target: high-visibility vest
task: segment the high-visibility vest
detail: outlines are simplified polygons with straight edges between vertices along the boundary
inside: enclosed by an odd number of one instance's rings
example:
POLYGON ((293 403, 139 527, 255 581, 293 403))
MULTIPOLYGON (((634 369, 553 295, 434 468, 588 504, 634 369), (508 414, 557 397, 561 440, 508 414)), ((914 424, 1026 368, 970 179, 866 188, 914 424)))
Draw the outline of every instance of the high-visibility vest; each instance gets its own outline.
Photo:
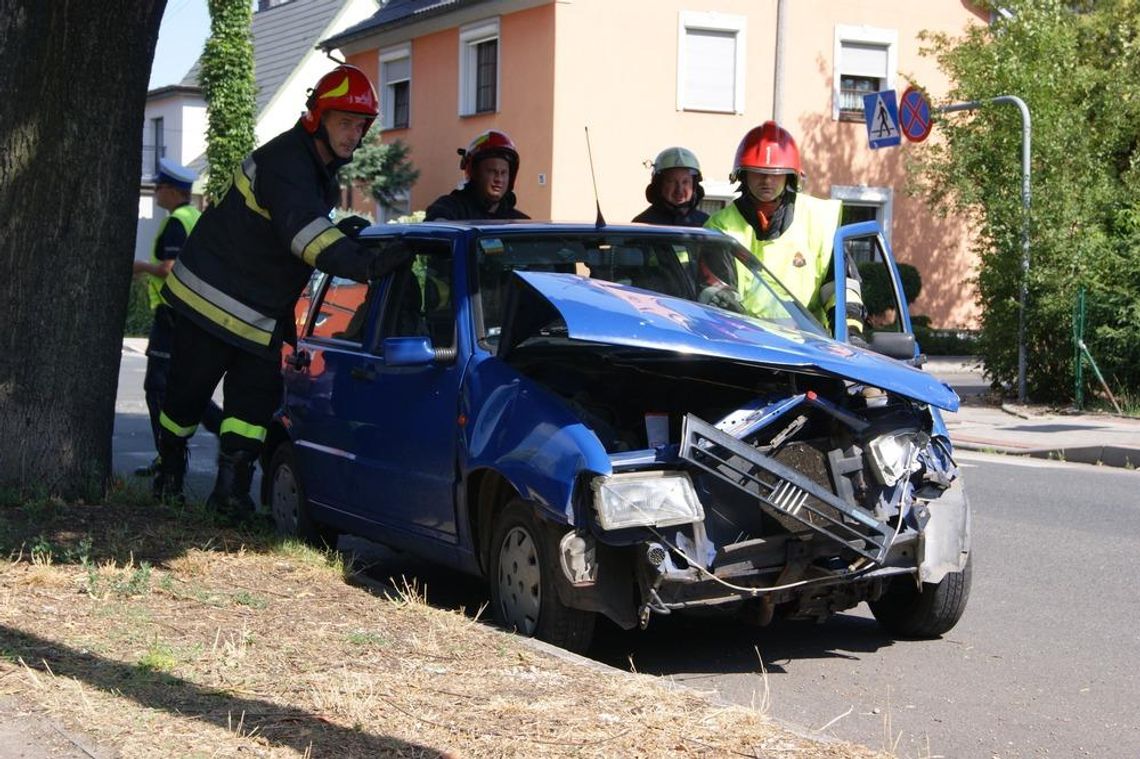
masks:
MULTIPOLYGON (((172 218, 177 219, 183 226, 188 237, 201 215, 200 211, 192 205, 184 204, 174 209, 163 222, 153 244, 151 254, 151 262, 156 265, 164 262, 158 255, 160 245, 167 226, 172 218)), ((152 311, 162 304, 167 304, 160 294, 166 278, 147 273, 147 290, 149 307, 152 311)))
MULTIPOLYGON (((735 204, 731 204, 714 214, 704 225, 728 234, 753 253, 778 280, 825 325, 830 325, 829 314, 835 303, 833 287, 821 295, 821 289, 831 263, 834 234, 840 223, 841 201, 817 198, 800 193, 796 198, 792 223, 782 235, 772 240, 758 240, 753 226, 744 218, 735 204)), ((746 311, 762 317, 769 303, 748 303, 751 290, 766 301, 764 288, 751 288, 753 273, 737 261, 738 286, 746 311)), ((861 303, 857 281, 848 291, 848 302, 861 303)))

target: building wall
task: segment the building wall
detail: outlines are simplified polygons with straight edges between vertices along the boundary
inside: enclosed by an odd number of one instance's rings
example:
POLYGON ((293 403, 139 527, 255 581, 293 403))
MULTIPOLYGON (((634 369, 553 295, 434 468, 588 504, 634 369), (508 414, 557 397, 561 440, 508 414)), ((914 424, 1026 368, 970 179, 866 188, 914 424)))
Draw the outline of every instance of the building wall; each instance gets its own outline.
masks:
MULTIPOLYGON (((413 38, 409 128, 387 130, 382 134, 385 143, 399 139, 411 146, 411 161, 422 172, 410 195, 410 210, 423 210, 436 198, 462 185, 464 178, 457 149, 466 147, 475 136, 491 128, 505 131, 518 146, 521 158, 515 190, 519 208, 534 218, 550 218, 550 181, 553 128, 553 61, 548 53, 554 46, 553 4, 500 16, 500 77, 499 112, 469 116, 458 116, 459 28, 453 28, 413 38)), ((350 56, 349 61, 361 67, 380 84, 378 50, 373 49, 350 56)))
POLYGON ((644 191, 650 177, 649 165, 660 150, 676 144, 693 149, 701 163, 706 189, 729 193, 728 176, 737 144, 748 128, 772 116, 775 0, 578 0, 555 6, 557 30, 554 127, 553 216, 558 219, 593 220, 595 210, 584 129, 588 127, 602 211, 608 222, 626 222, 646 207, 644 191), (709 12, 744 17, 746 61, 744 76, 743 113, 712 113, 677 110, 678 38, 681 11, 709 12))

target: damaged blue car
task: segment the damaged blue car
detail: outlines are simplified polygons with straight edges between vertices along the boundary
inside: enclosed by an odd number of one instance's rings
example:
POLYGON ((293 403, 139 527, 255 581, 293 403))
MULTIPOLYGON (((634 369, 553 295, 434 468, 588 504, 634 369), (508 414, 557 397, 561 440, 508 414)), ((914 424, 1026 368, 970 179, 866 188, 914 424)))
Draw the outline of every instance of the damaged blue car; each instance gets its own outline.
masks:
POLYGON ((954 627, 964 611, 970 588, 970 513, 940 410, 956 411, 958 396, 923 370, 890 249, 874 223, 840 229, 835 251, 883 266, 896 305, 867 329, 867 347, 847 343, 844 324, 830 335, 747 250, 720 233, 698 229, 534 223, 487 224, 429 223, 372 227, 360 239, 377 246, 398 239, 416 253, 412 264, 365 286, 325 276, 316 280, 298 310, 299 344, 285 356, 285 400, 267 439, 262 493, 280 532, 316 542, 351 533, 487 579, 495 618, 509 628, 579 652, 589 645, 598 614, 627 629, 647 625, 654 615, 681 613, 732 614, 753 625, 789 618, 818 620, 866 601, 883 628, 899 637, 935 637, 954 627), (748 314, 704 302, 698 273, 711 256, 749 268, 748 314))

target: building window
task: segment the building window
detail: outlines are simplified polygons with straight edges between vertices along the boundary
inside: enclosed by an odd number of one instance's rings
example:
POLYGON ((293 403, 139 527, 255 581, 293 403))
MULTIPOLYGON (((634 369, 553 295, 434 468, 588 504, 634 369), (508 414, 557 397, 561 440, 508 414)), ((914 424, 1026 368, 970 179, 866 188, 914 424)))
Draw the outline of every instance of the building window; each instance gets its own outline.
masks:
POLYGON ((152 176, 157 177, 160 168, 159 163, 160 159, 165 157, 164 128, 164 120, 162 117, 152 118, 152 143, 153 147, 152 166, 152 176))
POLYGON ((744 113, 745 45, 745 17, 736 15, 682 11, 679 16, 678 39, 677 110, 744 113))
MULTIPOLYGON (((893 190, 888 187, 836 186, 831 188, 831 197, 843 201, 841 220, 842 225, 868 221, 877 221, 882 229, 884 237, 890 244, 893 209, 893 190)), ((862 263, 876 259, 877 249, 867 241, 856 241, 853 245, 862 246, 853 248, 852 252, 858 262, 862 263)))
POLYGON ((846 121, 864 121, 863 95, 893 88, 897 66, 897 31, 865 27, 837 26, 835 40, 835 69, 833 79, 833 118, 846 121))
POLYGON ((380 52, 380 78, 382 97, 382 129, 402 129, 410 126, 410 106, 411 64, 410 45, 406 44, 380 52))
POLYGON ((459 69, 459 112, 461 116, 496 112, 498 108, 499 76, 499 23, 498 18, 460 29, 459 69))

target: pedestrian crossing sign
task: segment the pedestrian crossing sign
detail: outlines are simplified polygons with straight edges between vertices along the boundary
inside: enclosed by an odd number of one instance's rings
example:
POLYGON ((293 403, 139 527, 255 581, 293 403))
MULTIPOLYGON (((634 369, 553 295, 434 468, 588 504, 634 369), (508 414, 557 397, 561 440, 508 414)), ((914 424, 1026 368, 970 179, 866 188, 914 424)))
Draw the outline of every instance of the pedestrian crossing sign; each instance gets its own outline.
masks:
POLYGON ((865 117, 870 148, 874 149, 899 145, 901 141, 896 93, 893 89, 863 95, 865 117))

